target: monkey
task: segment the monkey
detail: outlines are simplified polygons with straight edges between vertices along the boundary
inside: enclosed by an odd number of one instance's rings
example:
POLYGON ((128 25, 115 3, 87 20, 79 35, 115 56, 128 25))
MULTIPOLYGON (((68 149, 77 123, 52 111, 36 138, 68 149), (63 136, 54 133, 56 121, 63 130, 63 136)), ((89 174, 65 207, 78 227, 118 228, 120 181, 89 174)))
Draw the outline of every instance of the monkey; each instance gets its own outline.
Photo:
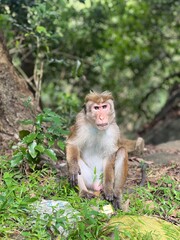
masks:
POLYGON ((127 151, 129 154, 138 155, 138 156, 142 155, 143 151, 144 151, 145 143, 143 138, 139 137, 138 136, 137 140, 134 140, 126 139, 122 137, 121 137, 120 141, 120 145, 125 146, 127 150, 127 151))
POLYGON ((134 140, 121 140, 120 129, 116 122, 116 115, 114 107, 114 101, 111 92, 107 91, 100 93, 91 90, 90 93, 86 95, 85 100, 84 108, 77 114, 75 124, 70 129, 70 133, 66 142, 66 156, 68 167, 69 177, 69 181, 72 187, 78 186, 80 197, 90 198, 95 197, 95 192, 101 192, 105 199, 112 203, 115 209, 120 209, 123 189, 128 173, 128 153, 137 147, 134 140))

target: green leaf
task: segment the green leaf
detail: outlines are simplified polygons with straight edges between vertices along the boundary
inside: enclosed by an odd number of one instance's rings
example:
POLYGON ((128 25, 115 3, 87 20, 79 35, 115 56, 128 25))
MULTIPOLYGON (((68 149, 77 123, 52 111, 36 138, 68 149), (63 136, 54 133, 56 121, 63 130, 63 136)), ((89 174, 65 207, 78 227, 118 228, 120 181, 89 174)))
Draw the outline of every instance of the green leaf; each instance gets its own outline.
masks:
POLYGON ((53 160, 57 160, 57 157, 55 153, 52 149, 45 149, 44 153, 53 160))
POLYGON ((21 146, 19 148, 20 153, 21 151, 23 155, 26 155, 27 149, 27 147, 21 146))
POLYGON ((39 144, 34 148, 41 153, 43 153, 45 150, 44 146, 41 144, 39 144))
POLYGON ((51 148, 54 144, 54 140, 51 140, 51 138, 48 142, 48 147, 50 147, 51 148))
POLYGON ((24 237, 30 237, 32 234, 29 232, 21 232, 21 235, 24 237))
POLYGON ((33 141, 28 147, 30 155, 33 157, 31 158, 36 158, 36 157, 38 153, 35 149, 36 145, 37 147, 37 142, 35 141, 33 141))
POLYGON ((33 142, 36 138, 37 137, 37 133, 30 133, 30 134, 23 138, 23 142, 28 144, 29 143, 33 142))
POLYGON ((70 131, 61 129, 59 130, 60 134, 64 135, 68 135, 70 133, 68 132, 70 131))
POLYGON ((40 33, 47 33, 47 31, 45 27, 41 26, 37 26, 36 29, 37 32, 40 33))
POLYGON ((19 131, 19 136, 21 140, 26 136, 30 134, 30 131, 26 130, 23 130, 19 131))
POLYGON ((23 120, 19 122, 22 123, 24 125, 33 125, 34 123, 34 121, 29 119, 25 120, 23 120))
POLYGON ((64 150, 65 149, 65 145, 64 142, 60 141, 58 141, 57 144, 58 145, 60 149, 64 150))
POLYGON ((43 121, 43 114, 39 114, 36 118, 36 123, 37 125, 41 125, 43 121))
POLYGON ((14 174, 7 172, 5 172, 3 178, 4 181, 9 189, 13 190, 14 188, 15 182, 13 178, 14 174))
POLYGON ((18 152, 18 153, 14 155, 11 161, 11 167, 13 167, 17 166, 22 162, 23 158, 23 153, 22 152, 18 152))
POLYGON ((34 163, 34 160, 36 159, 32 158, 32 157, 28 151, 25 156, 25 157, 29 163, 34 163))

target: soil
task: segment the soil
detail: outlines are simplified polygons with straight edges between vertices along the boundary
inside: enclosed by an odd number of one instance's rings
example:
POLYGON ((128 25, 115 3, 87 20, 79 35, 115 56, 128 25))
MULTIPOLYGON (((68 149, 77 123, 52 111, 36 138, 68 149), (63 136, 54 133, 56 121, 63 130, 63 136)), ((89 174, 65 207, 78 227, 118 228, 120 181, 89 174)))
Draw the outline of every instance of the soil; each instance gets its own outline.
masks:
MULTIPOLYGON (((157 186, 160 179, 165 176, 169 176, 173 180, 178 182, 176 183, 180 183, 180 140, 172 141, 154 146, 152 145, 147 145, 144 152, 142 156, 133 156, 129 158, 129 173, 125 189, 133 189, 141 183, 142 175, 141 168, 142 164, 146 164, 146 173, 145 186, 148 182, 152 185, 157 186)), ((170 216, 167 220, 180 226, 180 222, 177 216, 170 216)), ((180 191, 180 184, 179 189, 180 191)))

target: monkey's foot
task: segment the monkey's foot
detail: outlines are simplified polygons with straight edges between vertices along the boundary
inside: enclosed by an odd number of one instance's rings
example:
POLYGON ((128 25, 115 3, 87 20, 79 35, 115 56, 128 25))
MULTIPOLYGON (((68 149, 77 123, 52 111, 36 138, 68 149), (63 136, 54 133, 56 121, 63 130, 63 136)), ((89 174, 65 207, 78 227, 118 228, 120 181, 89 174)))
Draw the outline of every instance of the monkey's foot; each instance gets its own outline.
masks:
POLYGON ((113 196, 115 195, 111 194, 106 195, 108 194, 105 195, 104 191, 101 191, 101 193, 102 199, 106 200, 112 204, 115 210, 120 209, 122 209, 121 204, 121 198, 119 197, 113 196))
POLYGON ((82 190, 80 193, 80 197, 84 198, 91 199, 95 197, 96 197, 96 195, 88 191, 82 190))
POLYGON ((119 209, 123 209, 121 207, 121 203, 120 198, 114 197, 114 198, 112 203, 115 210, 119 209))

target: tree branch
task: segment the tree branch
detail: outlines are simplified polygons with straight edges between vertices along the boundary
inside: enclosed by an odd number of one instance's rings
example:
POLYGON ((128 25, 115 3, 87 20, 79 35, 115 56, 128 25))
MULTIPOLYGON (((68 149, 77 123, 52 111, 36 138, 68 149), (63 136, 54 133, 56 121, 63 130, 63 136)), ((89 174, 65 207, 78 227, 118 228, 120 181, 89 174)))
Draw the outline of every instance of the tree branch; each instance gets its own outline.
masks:
POLYGON ((141 102, 139 106, 138 106, 141 110, 141 107, 143 104, 149 97, 150 96, 157 90, 163 87, 164 83, 170 79, 177 77, 180 77, 180 72, 176 72, 178 73, 174 73, 165 78, 164 79, 158 86, 154 87, 152 87, 148 93, 141 99, 141 102))

